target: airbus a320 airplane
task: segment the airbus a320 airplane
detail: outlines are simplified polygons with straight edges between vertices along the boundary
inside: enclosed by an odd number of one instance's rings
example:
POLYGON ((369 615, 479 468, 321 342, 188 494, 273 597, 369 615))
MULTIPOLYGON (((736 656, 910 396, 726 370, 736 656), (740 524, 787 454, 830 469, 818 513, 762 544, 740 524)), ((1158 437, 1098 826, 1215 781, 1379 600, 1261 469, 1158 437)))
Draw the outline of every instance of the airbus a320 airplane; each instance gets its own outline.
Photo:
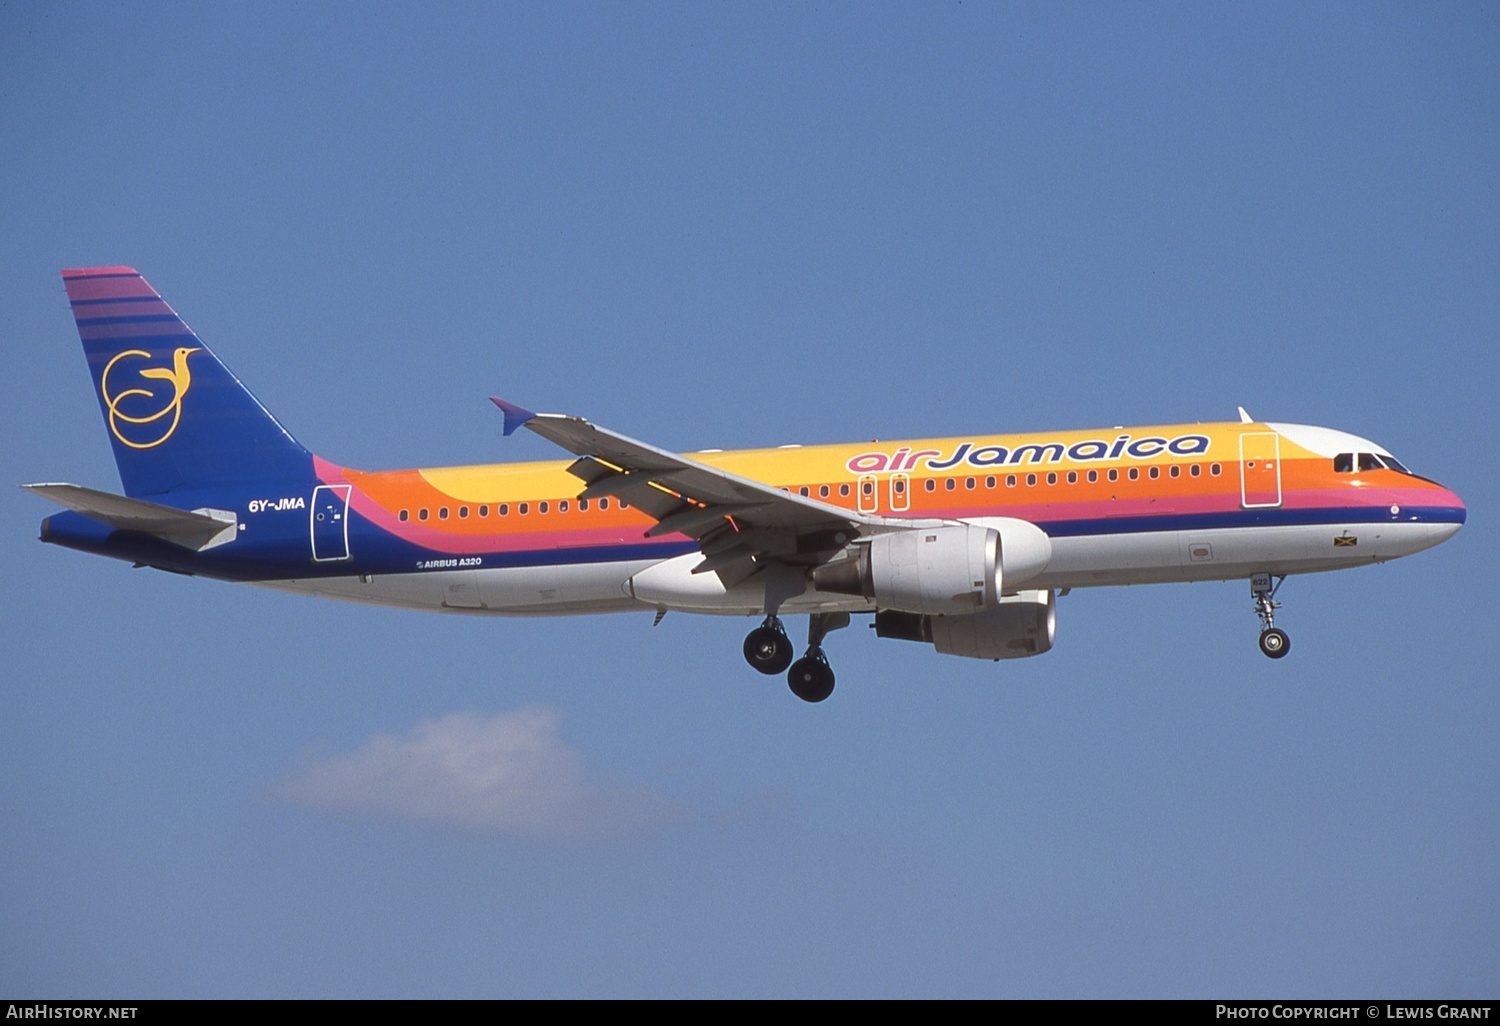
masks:
POLYGON ((1240 422, 677 454, 625 437, 573 416, 538 414, 496 398, 506 435, 523 426, 573 453, 573 461, 372 472, 344 468, 308 452, 271 416, 134 269, 103 266, 62 272, 124 488, 123 496, 64 483, 24 486, 67 508, 41 522, 41 540, 162 569, 370 603, 479 614, 554 615, 651 609, 764 617, 745 639, 744 658, 762 674, 787 673, 792 692, 811 703, 827 698, 835 683, 822 642, 855 614, 873 614, 877 636, 929 643, 940 653, 993 660, 1039 655, 1054 644, 1055 595, 1074 587, 1248 578, 1261 624, 1260 649, 1273 659, 1287 655, 1289 639, 1273 622, 1276 590, 1286 575, 1374 564, 1432 547, 1458 532, 1467 510, 1452 490, 1410 472, 1376 443, 1335 430, 1283 423, 1240 422), (807 649, 798 660, 779 617, 810 613, 807 649))

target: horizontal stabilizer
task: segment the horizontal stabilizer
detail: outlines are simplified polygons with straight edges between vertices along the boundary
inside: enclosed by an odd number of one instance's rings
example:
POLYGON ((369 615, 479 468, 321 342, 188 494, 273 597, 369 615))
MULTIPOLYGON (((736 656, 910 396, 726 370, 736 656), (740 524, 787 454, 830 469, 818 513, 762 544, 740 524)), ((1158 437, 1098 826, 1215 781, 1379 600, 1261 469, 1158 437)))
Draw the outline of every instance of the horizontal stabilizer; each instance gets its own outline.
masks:
POLYGON ((231 541, 237 536, 238 522, 235 512, 211 509, 186 511, 139 499, 130 498, 66 483, 41 483, 20 486, 25 489, 116 530, 140 532, 199 552, 231 541))

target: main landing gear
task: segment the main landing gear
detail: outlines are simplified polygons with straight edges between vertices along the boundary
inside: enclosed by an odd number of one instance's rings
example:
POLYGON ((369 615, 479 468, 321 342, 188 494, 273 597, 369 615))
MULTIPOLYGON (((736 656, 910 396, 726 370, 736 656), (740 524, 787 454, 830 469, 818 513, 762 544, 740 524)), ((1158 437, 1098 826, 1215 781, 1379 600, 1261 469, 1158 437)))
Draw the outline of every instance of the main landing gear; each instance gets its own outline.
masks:
POLYGON ((790 667, 787 678, 790 689, 798 698, 814 703, 824 701, 834 690, 835 676, 822 648, 822 641, 829 632, 848 626, 850 617, 847 613, 812 614, 809 624, 808 647, 803 657, 792 663, 792 645, 779 618, 774 615, 768 616, 762 624, 747 635, 743 648, 746 661, 758 671, 769 675, 779 673, 790 667))
POLYGON ((1285 575, 1278 575, 1273 586, 1271 574, 1261 573, 1251 576, 1251 590, 1256 606, 1256 611, 1262 625, 1258 643, 1263 654, 1274 659, 1280 659, 1286 655, 1290 647, 1290 641, 1286 632, 1274 626, 1274 611, 1281 607, 1281 603, 1275 601, 1274 596, 1285 579, 1285 575))
POLYGON ((769 675, 780 674, 792 664, 794 649, 778 616, 768 615, 761 626, 749 632, 744 642, 743 653, 748 663, 759 672, 769 675))

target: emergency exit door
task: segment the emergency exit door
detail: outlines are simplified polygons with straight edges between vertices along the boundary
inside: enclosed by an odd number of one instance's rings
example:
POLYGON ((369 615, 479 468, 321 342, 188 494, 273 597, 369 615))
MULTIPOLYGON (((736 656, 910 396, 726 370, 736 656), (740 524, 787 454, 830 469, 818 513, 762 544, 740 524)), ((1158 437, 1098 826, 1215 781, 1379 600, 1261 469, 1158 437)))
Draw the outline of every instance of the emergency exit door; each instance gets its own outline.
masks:
POLYGON ((313 560, 319 562, 345 560, 350 558, 348 543, 348 506, 352 485, 321 485, 315 488, 311 504, 311 543, 313 560))

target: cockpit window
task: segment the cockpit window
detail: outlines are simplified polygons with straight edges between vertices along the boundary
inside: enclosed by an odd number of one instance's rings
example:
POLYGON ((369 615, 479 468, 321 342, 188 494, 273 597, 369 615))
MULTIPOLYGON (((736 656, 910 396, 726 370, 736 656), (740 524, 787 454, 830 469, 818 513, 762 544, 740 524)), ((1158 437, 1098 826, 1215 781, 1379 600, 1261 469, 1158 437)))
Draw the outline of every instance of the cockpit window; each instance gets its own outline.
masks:
POLYGON ((1333 468, 1336 473, 1353 473, 1357 470, 1362 472, 1383 469, 1389 469, 1412 476, 1416 476, 1392 456, 1370 453, 1340 453, 1333 458, 1333 468))

